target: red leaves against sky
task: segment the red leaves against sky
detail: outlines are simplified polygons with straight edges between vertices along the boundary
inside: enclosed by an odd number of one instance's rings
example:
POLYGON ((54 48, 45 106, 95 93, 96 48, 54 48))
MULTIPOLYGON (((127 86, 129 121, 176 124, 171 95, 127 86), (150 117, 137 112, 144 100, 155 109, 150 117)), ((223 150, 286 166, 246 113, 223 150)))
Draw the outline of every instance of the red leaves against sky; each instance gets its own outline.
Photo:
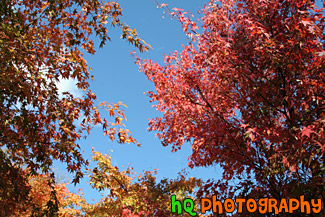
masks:
MULTIPOLYGON (((150 120, 150 130, 156 130, 164 145, 171 145, 174 150, 180 149, 184 142, 190 142, 193 150, 190 166, 206 166, 218 163, 224 168, 223 180, 207 183, 197 194, 213 194, 224 197, 240 196, 261 197, 271 196, 276 198, 295 197, 304 194, 306 198, 324 196, 324 146, 325 142, 324 119, 324 8, 318 9, 311 0, 273 0, 269 1, 256 0, 252 1, 211 1, 205 6, 200 24, 194 21, 192 15, 176 7, 169 13, 181 22, 183 30, 190 40, 183 50, 165 56, 163 67, 149 60, 137 61, 142 70, 155 85, 157 91, 148 93, 157 109, 164 113, 163 117, 150 120), (232 186, 229 180, 235 180, 236 184, 232 186)), ((55 4, 51 1, 13 1, 0 2, 0 50, 1 84, 0 137, 0 172, 4 185, 0 186, 0 198, 15 198, 9 201, 15 203, 7 209, 4 215, 11 215, 14 205, 26 199, 29 188, 26 183, 25 167, 32 174, 51 172, 52 160, 59 160, 66 163, 68 171, 75 173, 74 183, 82 177, 81 167, 88 162, 81 156, 78 140, 89 133, 94 125, 101 124, 105 134, 111 139, 118 137, 119 142, 136 142, 122 126, 123 112, 120 104, 112 105, 105 103, 95 107, 96 96, 89 88, 88 80, 90 75, 82 52, 95 53, 94 45, 90 38, 93 33, 99 37, 101 47, 109 38, 105 25, 109 17, 112 25, 121 28, 123 38, 141 50, 148 50, 149 46, 137 37, 137 32, 120 22, 121 10, 118 4, 113 2, 104 3, 86 0, 78 1, 65 0, 55 4), (76 79, 78 88, 83 92, 83 97, 76 97, 69 93, 59 94, 56 82, 62 79, 76 79), (116 120, 109 122, 100 115, 99 108, 105 109, 116 120)), ((142 188, 134 186, 137 197, 142 188)), ((1 199, 1 207, 10 204, 1 199)))
MULTIPOLYGON (((292 189, 296 185, 304 186, 316 195, 320 195, 324 188, 324 146, 325 142, 324 121, 324 107, 325 69, 323 53, 324 49, 324 8, 318 9, 312 1, 277 0, 267 1, 224 1, 220 4, 211 0, 202 11, 202 28, 198 30, 191 17, 178 10, 171 13, 181 22, 184 31, 191 39, 182 51, 165 56, 163 66, 150 60, 136 60, 141 69, 155 85, 155 90, 148 93, 157 110, 163 112, 163 117, 152 119, 150 123, 150 130, 158 131, 157 135, 162 141, 163 145, 171 145, 174 150, 180 149, 185 142, 190 142, 193 152, 190 158, 190 166, 207 166, 219 162, 224 169, 223 176, 225 183, 234 178, 240 179, 236 187, 221 188, 231 196, 236 192, 242 194, 245 186, 249 186, 249 192, 262 196, 272 196, 276 198, 303 193, 302 189, 292 189)), ((219 191, 213 187, 211 191, 219 191)))

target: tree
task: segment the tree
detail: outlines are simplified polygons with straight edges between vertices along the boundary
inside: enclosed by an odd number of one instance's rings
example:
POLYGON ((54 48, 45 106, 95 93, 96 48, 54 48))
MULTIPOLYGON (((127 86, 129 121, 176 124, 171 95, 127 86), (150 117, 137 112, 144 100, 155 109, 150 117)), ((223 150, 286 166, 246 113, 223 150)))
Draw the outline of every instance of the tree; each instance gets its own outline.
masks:
MULTIPOLYGON (((100 202, 93 205, 89 205, 83 209, 89 216, 123 216, 127 217, 131 216, 135 217, 148 216, 159 216, 164 217, 177 215, 171 212, 171 194, 176 195, 179 200, 186 198, 193 198, 194 204, 198 204, 198 200, 193 197, 194 189, 201 186, 201 180, 196 178, 191 177, 187 179, 185 173, 179 173, 179 177, 175 179, 163 179, 158 182, 156 179, 155 175, 158 171, 144 171, 143 174, 137 174, 132 167, 128 167, 125 171, 121 171, 116 166, 112 166, 111 159, 108 155, 93 151, 93 155, 92 160, 97 162, 97 166, 89 171, 90 182, 94 188, 100 191, 109 190, 108 196, 102 198, 100 202)), ((183 216, 191 216, 185 212, 183 216)))
POLYGON ((324 110, 325 106, 324 19, 324 5, 321 9, 315 6, 315 1, 308 0, 234 1, 223 0, 219 3, 212 0, 202 10, 202 30, 198 26, 186 12, 176 8, 170 11, 167 5, 161 5, 180 21, 189 41, 182 51, 164 56, 164 65, 160 65, 150 60, 141 60, 137 57, 137 62, 150 81, 154 83, 156 91, 150 91, 149 96, 157 109, 163 113, 163 117, 152 119, 149 124, 152 131, 156 131, 164 146, 171 145, 175 152, 186 142, 191 143, 193 152, 190 158, 189 167, 219 164, 223 169, 222 180, 208 182, 197 194, 207 196, 216 195, 220 198, 253 198, 272 197, 278 200, 282 198, 297 198, 304 194, 306 200, 313 198, 324 198, 325 193, 324 184, 325 115, 324 110))
POLYGON ((70 192, 67 186, 68 183, 57 183, 53 184, 48 182, 52 182, 52 178, 48 175, 44 174, 38 174, 36 175, 28 176, 28 184, 30 188, 28 196, 28 202, 22 203, 15 207, 13 211, 13 216, 27 217, 32 216, 51 216, 50 214, 56 213, 56 215, 61 216, 82 216, 82 210, 79 208, 86 204, 86 201, 83 197, 81 189, 79 189, 78 193, 74 193, 70 192), (50 210, 49 207, 54 207, 50 203, 56 204, 58 210, 50 210))
MULTIPOLYGON (((199 201, 193 198, 194 188, 201 187, 201 179, 192 178, 186 179, 184 173, 180 173, 178 178, 173 180, 163 179, 157 183, 155 175, 157 171, 150 172, 145 170, 143 174, 137 174, 130 166, 121 172, 117 167, 112 165, 111 158, 106 154, 104 155, 94 150, 93 151, 92 161, 96 162, 96 167, 87 170, 91 185, 96 190, 108 192, 107 195, 102 198, 100 202, 93 204, 88 203, 83 197, 81 189, 78 193, 71 193, 64 183, 58 183, 54 185, 56 200, 50 197, 54 196, 48 183, 52 179, 48 176, 44 175, 37 175, 29 178, 29 182, 31 189, 29 192, 30 204, 24 204, 14 211, 15 216, 42 216, 48 212, 48 205, 49 201, 54 203, 57 202, 59 216, 114 216, 118 217, 123 216, 127 217, 154 216, 177 216, 171 212, 170 195, 175 194, 179 200, 186 198, 192 198, 197 205, 199 201)), ((191 216, 185 212, 183 216, 191 216)), ((199 210, 196 206, 195 211, 199 210)))
POLYGON ((78 142, 82 136, 86 136, 94 125, 101 124, 105 134, 112 140, 117 136, 119 142, 136 142, 130 135, 129 131, 123 127, 122 121, 124 117, 121 103, 111 105, 107 103, 102 103, 96 107, 96 96, 89 88, 88 80, 90 75, 86 61, 83 57, 83 51, 94 55, 95 51, 94 44, 91 39, 94 35, 98 36, 101 48, 109 39, 108 30, 105 25, 109 22, 112 26, 120 28, 122 32, 122 37, 141 51, 148 50, 149 46, 143 41, 138 38, 136 31, 130 28, 120 20, 122 13, 119 4, 111 1, 106 3, 95 0, 61 0, 35 1, 5 0, 0 3, 0 111, 0 174, 1 178, 0 193, 0 206, 6 208, 1 211, 1 216, 10 216, 19 203, 26 202, 30 188, 28 184, 29 175, 50 175, 51 185, 55 183, 51 168, 54 159, 66 163, 68 171, 76 174, 73 182, 77 183, 83 175, 81 168, 89 163, 81 154, 78 142), (63 79, 75 79, 79 90, 83 92, 83 97, 78 97, 67 92, 60 94, 58 88, 58 82, 63 79), (99 109, 107 109, 114 120, 110 121, 101 117, 99 109))

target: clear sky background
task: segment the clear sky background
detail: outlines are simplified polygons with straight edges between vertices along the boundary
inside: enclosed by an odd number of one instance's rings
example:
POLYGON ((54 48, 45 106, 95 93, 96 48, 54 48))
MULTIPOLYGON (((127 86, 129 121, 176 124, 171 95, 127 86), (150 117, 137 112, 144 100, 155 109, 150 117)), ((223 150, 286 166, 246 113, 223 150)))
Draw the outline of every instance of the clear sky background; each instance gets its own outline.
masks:
MULTIPOLYGON (((143 146, 138 148, 135 144, 119 144, 116 142, 109 142, 107 137, 104 136, 100 128, 95 128, 87 139, 81 142, 81 146, 84 151, 84 156, 90 160, 92 147, 103 153, 107 153, 111 150, 114 151, 109 154, 112 158, 113 165, 122 169, 122 165, 127 166, 130 164, 138 172, 145 170, 149 170, 158 169, 158 179, 165 178, 176 178, 178 173, 183 169, 187 169, 191 176, 206 179, 220 177, 221 172, 219 168, 215 166, 208 168, 197 168, 192 170, 188 168, 188 157, 191 153, 191 148, 190 144, 185 144, 181 150, 175 153, 171 153, 171 147, 163 147, 158 138, 155 138, 155 132, 148 132, 148 119, 163 115, 153 108, 149 97, 143 93, 154 89, 154 86, 138 68, 129 52, 137 49, 120 39, 121 33, 118 28, 111 28, 109 34, 112 40, 105 45, 104 48, 98 49, 95 55, 85 55, 88 65, 93 68, 94 81, 90 82, 91 88, 97 95, 99 102, 104 101, 111 103, 117 103, 119 100, 128 106, 125 110, 125 114, 127 118, 126 124, 126 128, 132 132, 133 137, 143 146)), ((140 37, 153 47, 148 53, 143 53, 137 52, 142 59, 147 58, 159 63, 163 62, 163 54, 169 54, 176 50, 182 50, 182 44, 187 44, 187 39, 182 31, 181 24, 175 19, 172 20, 168 15, 151 0, 121 0, 117 2, 121 5, 123 12, 122 21, 126 23, 132 28, 136 29, 140 37)), ((162 1, 159 3, 167 3, 170 8, 181 8, 194 14, 198 20, 198 16, 197 11, 202 9, 207 0, 175 0, 171 1, 162 1)), ((86 199, 92 203, 91 199, 99 200, 100 196, 96 191, 92 190, 86 178, 77 187, 83 189, 86 199)), ((74 86, 74 81, 65 81, 60 84, 60 89, 64 90, 68 90, 77 95, 78 91, 74 86)), ((65 169, 59 166, 58 173, 62 173, 67 177, 71 176, 63 172, 65 169)))

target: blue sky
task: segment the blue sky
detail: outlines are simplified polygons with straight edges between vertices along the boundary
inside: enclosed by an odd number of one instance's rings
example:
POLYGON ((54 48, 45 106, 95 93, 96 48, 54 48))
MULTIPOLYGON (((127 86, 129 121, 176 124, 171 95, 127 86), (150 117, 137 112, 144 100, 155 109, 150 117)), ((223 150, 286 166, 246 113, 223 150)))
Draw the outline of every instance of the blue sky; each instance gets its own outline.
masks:
MULTIPOLYGON (((112 40, 105 45, 104 48, 98 49, 95 55, 85 55, 88 65, 93 68, 94 81, 91 81, 91 88, 96 94, 100 101, 107 101, 110 103, 117 103, 119 100, 128 106, 125 110, 125 114, 127 118, 126 126, 142 146, 140 148, 133 144, 119 144, 116 142, 109 142, 102 132, 99 128, 93 130, 88 138, 81 142, 81 146, 84 151, 84 156, 89 159, 91 154, 92 147, 103 153, 107 153, 111 150, 110 154, 113 164, 119 167, 131 165, 138 172, 145 170, 149 170, 158 169, 158 179, 166 177, 171 178, 175 178, 182 169, 187 168, 191 175, 205 179, 220 177, 221 171, 216 166, 208 168, 199 168, 191 170, 187 167, 188 157, 191 153, 191 149, 190 144, 185 144, 181 150, 175 153, 171 153, 171 147, 163 147, 154 132, 148 132, 148 119, 162 115, 154 109, 147 96, 143 93, 154 89, 154 87, 143 73, 139 71, 138 67, 134 62, 134 58, 128 53, 136 49, 125 41, 120 39, 121 32, 117 29, 111 28, 109 34, 112 40)), ((176 20, 172 20, 168 15, 151 0, 122 0, 118 1, 123 9, 123 15, 122 20, 130 26, 136 29, 140 37, 153 47, 148 53, 137 54, 142 58, 149 58, 156 62, 161 63, 163 59, 163 53, 168 54, 173 51, 182 49, 181 45, 187 43, 187 39, 183 33, 180 23, 176 20)), ((197 15, 196 12, 203 7, 207 0, 175 0, 159 2, 169 4, 170 9, 176 7, 188 10, 197 15)), ((77 187, 83 189, 86 198, 90 203, 93 198, 97 201, 101 197, 90 186, 85 178, 77 187)), ((73 81, 66 81, 60 84, 60 88, 77 93, 73 81)), ((63 168, 58 171, 64 171, 63 168)))

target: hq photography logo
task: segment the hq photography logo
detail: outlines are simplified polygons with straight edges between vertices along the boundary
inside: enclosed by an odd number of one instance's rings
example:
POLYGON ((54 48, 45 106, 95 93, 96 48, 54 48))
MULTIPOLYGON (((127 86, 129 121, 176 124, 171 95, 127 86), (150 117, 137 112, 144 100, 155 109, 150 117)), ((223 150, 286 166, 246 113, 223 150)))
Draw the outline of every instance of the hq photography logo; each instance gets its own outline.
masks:
MULTIPOLYGON (((314 213, 316 214, 321 212, 322 206, 322 199, 311 199, 311 201, 306 201, 302 195, 299 199, 291 198, 287 199, 283 198, 279 201, 273 198, 264 198, 256 200, 254 199, 244 199, 238 198, 234 200, 228 198, 222 202, 222 201, 216 199, 216 195, 211 198, 212 199, 204 198, 200 200, 200 212, 204 214, 211 211, 215 214, 232 213, 236 211, 236 213, 242 213, 245 208, 249 213, 257 212, 261 214, 272 213, 276 214, 283 213, 299 213, 297 212, 308 214, 314 213)), ((177 200, 175 195, 171 195, 171 209, 172 213, 181 214, 185 212, 193 216, 197 216, 197 213, 194 209, 195 205, 193 199, 187 198, 182 201, 177 200)))

